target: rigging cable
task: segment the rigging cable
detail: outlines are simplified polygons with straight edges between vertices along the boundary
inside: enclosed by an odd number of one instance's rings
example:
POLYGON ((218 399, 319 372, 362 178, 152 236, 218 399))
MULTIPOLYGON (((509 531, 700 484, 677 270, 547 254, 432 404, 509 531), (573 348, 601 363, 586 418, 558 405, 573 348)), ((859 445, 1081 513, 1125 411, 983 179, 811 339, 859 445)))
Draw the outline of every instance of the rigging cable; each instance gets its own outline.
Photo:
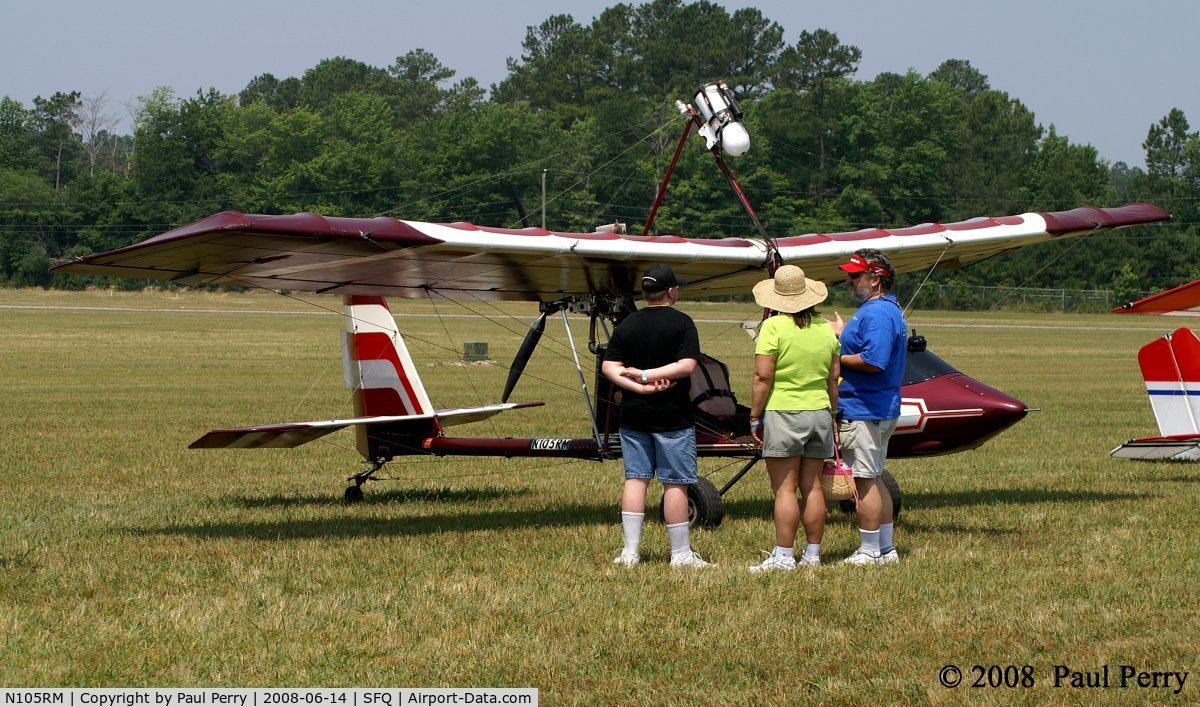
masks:
POLYGON ((1077 239, 1073 239, 1072 243, 1060 253, 1049 261, 1014 288, 1007 294, 998 299, 987 311, 992 311, 1031 280, 1063 257, 1089 237, 1100 230, 1099 224, 1094 224, 1092 230, 1077 239))
POLYGON ((954 243, 951 239, 943 237, 946 241, 946 245, 935 262, 928 270, 925 277, 918 286, 911 297, 907 306, 903 309, 902 316, 907 320, 908 314, 917 297, 948 250, 954 243))

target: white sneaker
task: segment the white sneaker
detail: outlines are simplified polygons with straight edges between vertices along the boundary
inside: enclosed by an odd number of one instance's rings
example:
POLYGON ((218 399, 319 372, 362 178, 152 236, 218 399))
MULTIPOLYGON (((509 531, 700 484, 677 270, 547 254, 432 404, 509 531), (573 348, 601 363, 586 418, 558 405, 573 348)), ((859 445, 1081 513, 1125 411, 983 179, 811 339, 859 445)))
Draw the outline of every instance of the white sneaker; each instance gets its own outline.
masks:
POLYGON ((870 565, 881 564, 881 557, 870 554, 860 548, 851 555, 843 560, 843 564, 858 565, 870 565))
POLYGON ((774 570, 794 570, 797 565, 796 558, 779 555, 770 555, 759 565, 749 567, 750 573, 759 573, 774 570))
POLYGON ((613 560, 613 564, 628 567, 632 567, 638 565, 640 562, 640 554, 626 550, 622 550, 621 554, 613 560))
POLYGON ((901 561, 897 551, 893 548, 893 549, 881 555, 879 559, 879 564, 897 564, 901 561))
POLYGON ((672 557, 670 564, 673 567, 702 568, 705 567, 711 567, 715 565, 706 561, 697 553, 693 551, 688 554, 680 557, 672 557))
POLYGON ((821 561, 820 557, 809 557, 802 555, 795 561, 798 566, 817 566, 821 565, 821 561))

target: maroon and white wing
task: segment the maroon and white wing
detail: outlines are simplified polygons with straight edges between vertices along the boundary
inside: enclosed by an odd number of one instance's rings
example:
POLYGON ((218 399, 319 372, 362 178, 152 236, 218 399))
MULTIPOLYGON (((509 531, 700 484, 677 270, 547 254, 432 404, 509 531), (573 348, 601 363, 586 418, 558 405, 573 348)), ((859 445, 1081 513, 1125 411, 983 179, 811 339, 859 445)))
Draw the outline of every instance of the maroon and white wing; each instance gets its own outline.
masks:
MULTIPOLYGON (((425 298, 431 292, 457 298, 547 301, 574 294, 607 293, 620 295, 638 293, 641 272, 654 262, 671 264, 693 294, 741 294, 763 277, 767 255, 765 244, 757 238, 692 239, 675 236, 644 236, 480 227, 465 223, 439 224, 380 218, 369 219, 325 217, 309 213, 283 217, 222 212, 131 246, 104 253, 80 257, 56 266, 54 271, 179 282, 190 285, 222 284, 302 291, 425 298)), ((856 248, 871 247, 887 252, 900 273, 930 268, 964 266, 1030 244, 1169 219, 1169 215, 1151 204, 1134 204, 1113 208, 1085 208, 899 228, 796 236, 778 239, 777 246, 784 262, 802 266, 810 277, 832 283, 843 279, 838 267, 856 248)))

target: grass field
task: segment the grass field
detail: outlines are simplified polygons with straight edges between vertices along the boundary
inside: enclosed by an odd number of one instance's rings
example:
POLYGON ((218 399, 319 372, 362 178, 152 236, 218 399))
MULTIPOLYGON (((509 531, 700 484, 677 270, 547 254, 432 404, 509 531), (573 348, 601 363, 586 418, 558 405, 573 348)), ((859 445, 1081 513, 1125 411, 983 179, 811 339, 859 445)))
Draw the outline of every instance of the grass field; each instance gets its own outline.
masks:
MULTIPOLYGON (((7 686, 537 686, 543 704, 1084 702, 1089 703, 1195 701, 1200 689, 1200 522, 1196 517, 1198 465, 1115 461, 1107 453, 1117 442, 1156 432, 1136 363, 1137 348, 1181 321, 1109 315, 916 313, 909 319, 943 359, 1042 410, 975 452, 889 464, 906 495, 896 534, 902 565, 854 569, 834 564, 857 545, 851 518, 835 512, 823 543, 827 567, 763 576, 746 572, 773 543, 768 483, 759 467, 728 494, 725 524, 693 535, 693 546, 720 567, 704 572, 672 572, 662 525, 648 525, 642 566, 624 571, 609 564, 621 545, 617 506, 621 464, 476 458, 401 461, 384 468, 391 481, 368 485, 366 503, 344 505, 345 477, 363 468, 346 432, 295 450, 187 450, 188 443, 210 428, 350 415, 341 375, 338 299, 202 293, 62 293, 0 291, 1 390, 0 501, 0 684, 7 686), (1116 687, 1117 665, 1192 673, 1184 689, 1116 687), (1034 687, 971 688, 974 666, 1033 666, 1034 687), (1113 667, 1108 691, 1052 687, 1056 664, 1081 672, 1113 667), (965 683, 954 690, 938 684, 945 665, 959 666, 965 683)), ((530 307, 395 302, 396 312, 458 316, 400 318, 400 325, 438 407, 496 402, 507 372, 502 366, 456 364, 464 340, 487 340, 494 360, 509 361, 534 313, 530 307)), ((559 323, 552 323, 513 399, 548 402, 455 431, 478 436, 588 436, 589 424, 559 323)), ((728 362, 743 400, 747 399, 753 349, 735 321, 756 314, 749 304, 686 304, 699 323, 706 351, 728 362)), ((701 468, 720 485, 735 468, 705 460, 701 468)), ((576 343, 586 344, 586 326, 574 323, 576 343)))

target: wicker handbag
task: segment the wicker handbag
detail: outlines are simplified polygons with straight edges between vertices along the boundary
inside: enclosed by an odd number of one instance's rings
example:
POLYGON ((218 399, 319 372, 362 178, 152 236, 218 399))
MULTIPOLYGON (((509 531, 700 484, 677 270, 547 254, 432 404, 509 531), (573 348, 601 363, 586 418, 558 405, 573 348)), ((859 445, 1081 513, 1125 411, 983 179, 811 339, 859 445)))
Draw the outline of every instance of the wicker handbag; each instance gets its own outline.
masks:
POLYGON ((835 418, 834 423, 834 459, 825 461, 822 471, 821 480, 823 494, 826 501, 834 501, 847 500, 853 498, 857 504, 858 498, 857 488, 852 475, 852 469, 841 457, 839 449, 840 443, 838 431, 838 424, 835 418))

